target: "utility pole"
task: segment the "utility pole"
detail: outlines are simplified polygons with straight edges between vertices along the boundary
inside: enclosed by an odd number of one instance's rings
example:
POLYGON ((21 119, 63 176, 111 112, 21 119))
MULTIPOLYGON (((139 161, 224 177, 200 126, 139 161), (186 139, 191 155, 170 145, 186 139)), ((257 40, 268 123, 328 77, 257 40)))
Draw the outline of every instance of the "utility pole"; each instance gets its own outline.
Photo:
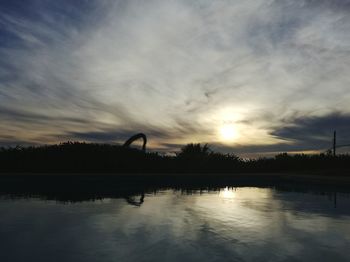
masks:
POLYGON ((335 158, 336 154, 336 130, 334 131, 333 142, 333 155, 335 158))

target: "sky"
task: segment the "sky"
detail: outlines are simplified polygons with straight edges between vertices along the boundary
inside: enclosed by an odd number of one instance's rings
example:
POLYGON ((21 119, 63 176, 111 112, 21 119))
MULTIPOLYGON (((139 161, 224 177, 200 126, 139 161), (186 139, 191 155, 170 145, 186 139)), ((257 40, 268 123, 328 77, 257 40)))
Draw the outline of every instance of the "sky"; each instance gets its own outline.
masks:
POLYGON ((143 132, 148 136, 148 149, 164 152, 174 152, 187 143, 207 143, 216 151, 246 155, 267 155, 282 152, 322 152, 331 147, 333 130, 337 129, 338 143, 350 143, 350 0, 195 0, 191 1, 183 0, 75 0, 2 0, 0 4, 0 146, 52 144, 67 141, 81 141, 101 143, 122 143, 133 134, 143 132))

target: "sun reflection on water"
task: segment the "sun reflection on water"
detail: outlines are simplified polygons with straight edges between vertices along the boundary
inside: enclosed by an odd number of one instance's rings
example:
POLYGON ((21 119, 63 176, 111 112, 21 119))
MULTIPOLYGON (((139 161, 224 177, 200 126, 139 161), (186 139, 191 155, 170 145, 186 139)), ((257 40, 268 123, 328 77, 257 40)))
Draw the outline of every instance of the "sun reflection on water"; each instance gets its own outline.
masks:
POLYGON ((227 199, 231 199, 235 198, 236 194, 235 190, 231 188, 231 189, 227 187, 225 187, 222 191, 221 190, 219 194, 222 198, 227 199))

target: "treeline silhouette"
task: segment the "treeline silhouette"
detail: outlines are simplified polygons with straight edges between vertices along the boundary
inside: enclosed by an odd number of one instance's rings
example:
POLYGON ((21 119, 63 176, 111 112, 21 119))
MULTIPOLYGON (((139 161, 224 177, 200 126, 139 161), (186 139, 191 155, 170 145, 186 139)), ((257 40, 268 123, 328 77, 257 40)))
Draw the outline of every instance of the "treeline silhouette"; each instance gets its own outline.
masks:
POLYGON ((300 154, 291 155, 286 153, 279 154, 271 158, 243 159, 234 154, 225 154, 211 151, 207 144, 188 144, 173 156, 162 155, 156 152, 145 152, 136 149, 123 147, 117 145, 74 142, 68 142, 55 145, 0 148, 0 173, 19 173, 23 172, 36 173, 155 173, 217 173, 272 172, 305 171, 350 171, 350 154, 345 154, 334 156, 328 153, 308 155, 300 154))

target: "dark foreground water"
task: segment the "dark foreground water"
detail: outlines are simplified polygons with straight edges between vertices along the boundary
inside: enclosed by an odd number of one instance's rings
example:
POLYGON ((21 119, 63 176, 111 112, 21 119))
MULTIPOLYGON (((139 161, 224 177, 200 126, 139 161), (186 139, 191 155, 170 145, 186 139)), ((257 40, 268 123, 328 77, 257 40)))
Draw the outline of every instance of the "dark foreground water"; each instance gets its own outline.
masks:
POLYGON ((11 261, 130 261, 350 261, 350 199, 348 193, 324 193, 316 192, 308 193, 281 191, 268 188, 253 188, 223 188, 218 191, 194 191, 162 190, 155 193, 146 193, 142 195, 77 202, 63 202, 55 200, 42 200, 38 198, 17 198, 11 199, 7 196, 0 199, 0 262, 11 261))

